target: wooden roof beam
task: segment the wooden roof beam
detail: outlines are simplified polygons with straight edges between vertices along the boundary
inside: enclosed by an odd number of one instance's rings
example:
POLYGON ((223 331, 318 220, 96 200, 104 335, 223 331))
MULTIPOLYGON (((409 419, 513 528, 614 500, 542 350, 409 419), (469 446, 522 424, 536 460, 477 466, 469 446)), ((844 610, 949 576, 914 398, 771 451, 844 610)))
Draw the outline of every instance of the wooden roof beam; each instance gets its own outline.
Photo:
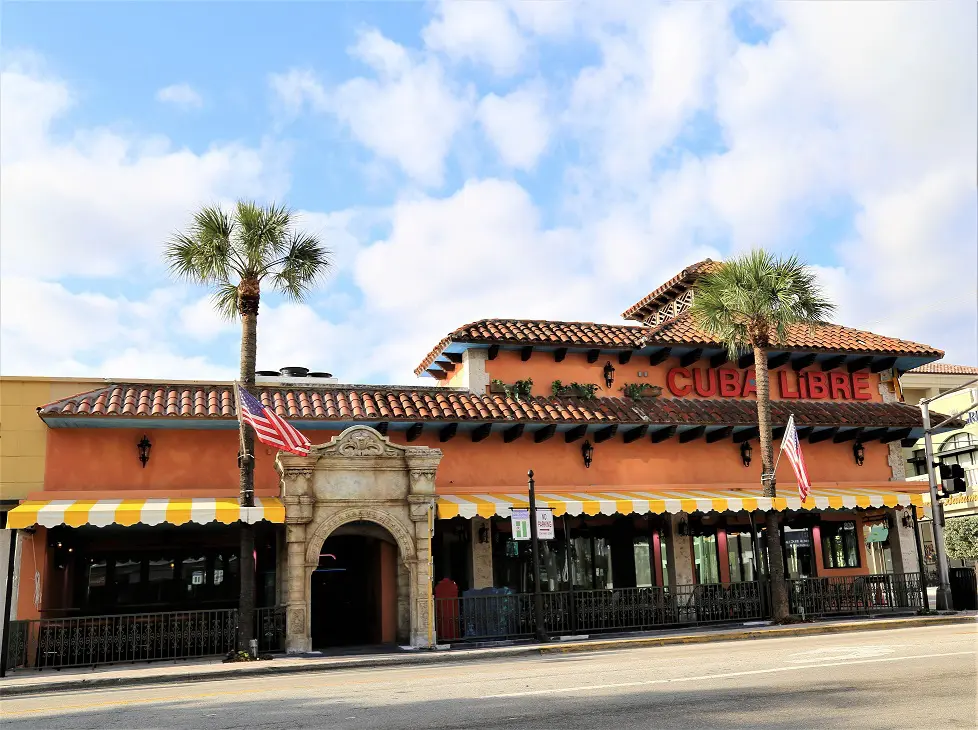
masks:
POLYGON ((726 426, 706 433, 705 438, 706 443, 715 443, 727 438, 733 433, 733 426, 726 426))
POLYGON ((808 437, 809 443, 814 444, 834 438, 839 431, 839 427, 830 427, 815 431, 808 437))
POLYGON ((432 377, 437 380, 444 380, 448 378, 448 373, 440 368, 430 368, 426 371, 432 377))
POLYGON ((591 364, 596 362, 600 355, 600 349, 590 349, 587 353, 587 362, 591 364))
POLYGON ((769 354, 768 361, 768 366, 770 370, 786 365, 791 359, 791 352, 784 352, 771 356, 769 354))
POLYGON ((729 360, 729 356, 727 351, 723 350, 718 353, 711 356, 709 362, 710 368, 717 368, 724 364, 729 360))
POLYGON ((650 366, 655 366, 660 364, 666 360, 670 355, 671 349, 667 347, 666 348, 662 348, 650 354, 649 359, 650 366))
POLYGON ((734 444, 738 444, 755 439, 759 438, 759 428, 755 427, 751 427, 751 428, 741 431, 733 433, 732 440, 734 444))
POLYGON ((458 423, 449 423, 440 429, 439 436, 439 441, 444 443, 452 439, 456 435, 458 428, 458 423))
POLYGON ((826 372, 840 367, 846 362, 846 355, 837 355, 825 359, 821 363, 821 371, 826 372))
POLYGON ((511 443, 522 436, 525 428, 524 424, 518 423, 506 429, 503 433, 503 439, 505 443, 511 443))
POLYGON ((556 431, 556 424, 549 424, 534 432, 534 443, 541 443, 551 438, 556 431))
POLYGON ((701 425, 680 433, 679 438, 679 443, 687 443, 697 439, 704 435, 706 427, 701 425))
POLYGON ((581 424, 570 429, 564 433, 566 443, 570 443, 585 437, 587 430, 587 424, 581 424))
POLYGON ((633 351, 630 350, 626 350, 619 353, 618 360, 620 365, 624 365, 628 363, 632 357, 633 351))
POLYGON ((650 437, 651 443, 660 443, 672 437, 677 432, 677 426, 673 425, 662 427, 652 430, 650 437))
POLYGON ((388 434, 389 426, 389 422, 380 422, 374 425, 374 429, 382 435, 386 436, 388 434))
POLYGON ((447 352, 442 354, 452 362, 456 364, 461 364, 463 361, 463 353, 455 353, 447 352))
POLYGON ((555 350, 553 355, 554 357, 554 362, 558 363, 563 361, 567 354, 568 348, 562 347, 555 350))
POLYGON ((423 431, 424 423, 422 422, 415 422, 407 429, 406 439, 408 442, 412 442, 419 438, 423 431))
POLYGON ((617 432, 618 426, 615 424, 602 428, 595 432, 594 437, 594 442, 597 444, 608 440, 614 437, 617 432))
POLYGON ((809 354, 795 355, 790 360, 792 369, 796 371, 800 371, 804 368, 813 365, 816 361, 816 353, 807 353, 809 354))
POLYGON ((847 367, 848 372, 853 373, 866 368, 870 366, 874 358, 871 356, 866 356, 862 357, 856 358, 848 362, 847 367))
POLYGON ((529 360, 532 355, 533 351, 533 346, 525 346, 521 348, 521 361, 525 362, 529 360))
POLYGON ((754 363, 754 355, 753 350, 740 356, 737 362, 738 368, 745 369, 751 367, 754 363))
POLYGON ((879 358, 874 360, 870 366, 870 371, 873 373, 878 373, 882 371, 893 367, 897 361, 897 357, 886 357, 884 358, 879 358))
POLYGON ((485 423, 476 427, 471 433, 471 438, 472 442, 476 443, 486 439, 491 434, 492 428, 492 423, 485 423))
POLYGON ((681 367, 687 367, 700 360, 703 354, 703 348, 696 348, 681 356, 679 362, 681 367))
POLYGON ((893 441, 902 440, 908 438, 913 429, 911 428, 903 428, 901 429, 888 429, 887 434, 880 438, 880 443, 889 443, 893 441))
POLYGON ((644 437, 648 431, 648 425, 643 425, 627 430, 623 435, 623 439, 624 443, 631 443, 644 437))
POLYGON ((860 427, 854 427, 839 431, 833 438, 833 443, 837 444, 859 439, 864 429, 860 427))
POLYGON ((499 351, 499 345, 494 345, 489 346, 487 353, 487 359, 492 360, 496 359, 499 351))

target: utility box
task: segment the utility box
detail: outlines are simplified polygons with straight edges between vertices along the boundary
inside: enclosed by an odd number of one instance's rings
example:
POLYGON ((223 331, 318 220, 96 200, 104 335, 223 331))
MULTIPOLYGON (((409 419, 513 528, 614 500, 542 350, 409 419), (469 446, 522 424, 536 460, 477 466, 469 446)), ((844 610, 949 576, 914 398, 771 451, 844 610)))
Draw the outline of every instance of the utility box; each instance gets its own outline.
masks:
POLYGON ((949 580, 953 606, 955 610, 978 610, 978 578, 973 568, 950 568, 949 573, 949 580))

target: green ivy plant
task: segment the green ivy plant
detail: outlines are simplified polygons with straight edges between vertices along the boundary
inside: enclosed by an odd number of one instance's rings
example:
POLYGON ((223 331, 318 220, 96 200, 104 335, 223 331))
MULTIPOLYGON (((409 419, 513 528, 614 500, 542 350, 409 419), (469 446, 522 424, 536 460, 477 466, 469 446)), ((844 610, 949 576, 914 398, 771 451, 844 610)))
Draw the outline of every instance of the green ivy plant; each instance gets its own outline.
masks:
POLYGON ((948 557, 955 559, 978 561, 978 516, 963 516, 947 519, 944 530, 944 539, 948 557))
POLYGON ((620 389, 623 393, 625 397, 632 399, 639 399, 647 396, 652 397, 656 397, 662 393, 662 387, 648 383, 627 383, 620 389))
POLYGON ((512 385, 506 384, 502 381, 498 379, 491 379, 491 385, 503 388, 506 397, 518 401, 530 398, 532 390, 533 381, 531 377, 523 380, 518 380, 512 385))
POLYGON ((580 383, 574 382, 564 385, 559 379, 552 382, 551 389, 554 397, 564 397, 571 396, 586 399, 594 399, 599 385, 591 383, 580 383))

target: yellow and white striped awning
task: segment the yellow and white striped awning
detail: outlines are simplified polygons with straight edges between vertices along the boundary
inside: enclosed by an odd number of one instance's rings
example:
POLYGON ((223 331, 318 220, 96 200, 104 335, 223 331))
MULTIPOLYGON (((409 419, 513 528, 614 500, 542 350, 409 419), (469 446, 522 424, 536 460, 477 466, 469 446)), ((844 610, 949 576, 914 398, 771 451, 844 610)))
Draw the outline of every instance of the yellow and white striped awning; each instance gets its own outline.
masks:
MULTIPOLYGON (((537 507, 551 507, 555 516, 634 514, 755 510, 846 509, 878 507, 915 506, 921 507, 929 501, 926 494, 867 488, 816 488, 803 504, 797 495, 772 498, 763 497, 760 489, 675 491, 667 490, 632 492, 547 492, 537 493, 537 507)), ((528 508, 527 495, 503 493, 438 495, 438 518, 510 517, 512 508, 528 508)))
POLYGON ((7 528, 21 529, 35 525, 54 527, 62 524, 74 527, 89 525, 102 527, 112 524, 127 526, 138 524, 151 525, 167 524, 180 525, 190 522, 201 524, 216 522, 229 524, 240 521, 253 524, 263 520, 274 523, 285 523, 285 507, 278 498, 255 498, 255 507, 241 507, 236 498, 60 500, 25 501, 7 513, 7 528))

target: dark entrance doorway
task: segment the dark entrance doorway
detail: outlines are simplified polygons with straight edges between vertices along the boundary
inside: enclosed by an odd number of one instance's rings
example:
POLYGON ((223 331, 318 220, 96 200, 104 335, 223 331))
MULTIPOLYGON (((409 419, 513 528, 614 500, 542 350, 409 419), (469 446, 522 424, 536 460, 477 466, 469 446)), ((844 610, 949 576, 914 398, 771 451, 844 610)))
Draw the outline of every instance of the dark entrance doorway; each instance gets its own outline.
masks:
POLYGON ((332 647, 390 643, 395 642, 397 601, 396 568, 397 549, 393 543, 376 535, 387 532, 375 525, 357 527, 357 523, 340 529, 341 533, 360 532, 367 534, 334 534, 325 541, 320 551, 319 563, 311 578, 311 639, 314 650, 332 647))

